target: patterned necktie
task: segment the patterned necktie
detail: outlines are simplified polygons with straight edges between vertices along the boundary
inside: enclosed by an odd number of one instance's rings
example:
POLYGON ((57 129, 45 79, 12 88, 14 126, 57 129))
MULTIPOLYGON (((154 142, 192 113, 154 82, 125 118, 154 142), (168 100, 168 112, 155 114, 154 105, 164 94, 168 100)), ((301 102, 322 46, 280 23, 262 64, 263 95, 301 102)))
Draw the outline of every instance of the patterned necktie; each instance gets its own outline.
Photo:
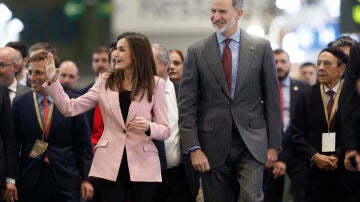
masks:
POLYGON ((330 90, 329 89, 326 93, 329 97, 330 98, 328 102, 327 107, 328 118, 330 121, 331 113, 333 108, 334 102, 334 93, 335 95, 334 91, 330 90))
POLYGON ((227 83, 229 92, 231 94, 232 75, 232 58, 231 49, 229 48, 229 44, 231 40, 231 38, 226 38, 225 42, 225 46, 223 50, 222 61, 223 66, 227 83))

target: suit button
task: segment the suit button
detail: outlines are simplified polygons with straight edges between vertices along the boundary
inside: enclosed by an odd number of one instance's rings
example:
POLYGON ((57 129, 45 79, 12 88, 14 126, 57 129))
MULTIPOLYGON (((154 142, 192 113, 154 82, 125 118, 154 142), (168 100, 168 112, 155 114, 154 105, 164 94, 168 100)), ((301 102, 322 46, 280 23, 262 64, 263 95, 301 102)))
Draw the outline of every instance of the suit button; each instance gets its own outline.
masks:
POLYGON ((123 133, 126 134, 126 130, 124 128, 123 133))

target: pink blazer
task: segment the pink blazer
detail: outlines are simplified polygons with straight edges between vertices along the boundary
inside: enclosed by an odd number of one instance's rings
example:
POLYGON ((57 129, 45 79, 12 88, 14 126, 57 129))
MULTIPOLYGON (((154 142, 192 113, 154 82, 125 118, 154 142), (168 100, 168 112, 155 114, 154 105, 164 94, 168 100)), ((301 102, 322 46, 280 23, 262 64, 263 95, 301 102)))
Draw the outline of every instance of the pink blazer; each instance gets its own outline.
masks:
POLYGON ((75 99, 70 99, 64 91, 61 85, 58 81, 50 85, 46 82, 43 86, 48 94, 53 98, 58 109, 62 112, 64 116, 74 116, 83 113, 99 104, 103 118, 104 124, 104 130, 102 135, 95 148, 96 149, 89 176, 101 178, 113 181, 116 181, 123 154, 124 148, 126 148, 129 171, 131 181, 154 182, 161 182, 161 171, 159 158, 157 149, 151 139, 164 140, 171 134, 168 125, 167 111, 165 100, 165 81, 155 76, 155 88, 152 102, 148 102, 145 95, 141 101, 138 95, 135 100, 131 102, 126 123, 124 121, 121 112, 119 100, 119 92, 104 88, 108 75, 102 74, 91 89, 85 94, 75 99), (150 137, 143 133, 140 133, 131 128, 129 122, 136 117, 143 117, 150 121, 150 127, 151 133, 150 137))

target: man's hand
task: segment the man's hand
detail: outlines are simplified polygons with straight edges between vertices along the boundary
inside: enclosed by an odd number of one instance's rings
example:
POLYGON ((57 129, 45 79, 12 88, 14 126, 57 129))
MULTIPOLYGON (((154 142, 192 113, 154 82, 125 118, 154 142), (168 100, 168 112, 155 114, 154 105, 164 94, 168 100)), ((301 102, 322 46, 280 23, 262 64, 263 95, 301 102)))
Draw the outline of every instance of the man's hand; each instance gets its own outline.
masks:
POLYGON ((3 197, 3 199, 7 201, 8 202, 15 202, 13 201, 18 200, 17 189, 15 185, 16 184, 10 183, 12 182, 7 182, 3 197))
POLYGON ((320 170, 327 171, 336 169, 337 167, 336 162, 337 164, 338 159, 337 157, 332 155, 333 156, 328 156, 317 153, 314 157, 313 160, 314 163, 320 170))
POLYGON ((345 156, 344 163, 345 168, 349 171, 360 171, 360 156, 358 152, 356 151, 350 151, 352 152, 347 152, 345 156), (355 158, 355 160, 357 163, 357 168, 352 166, 352 165, 350 161, 351 158, 355 158))
POLYGON ((93 196, 94 191, 93 188, 92 184, 88 181, 87 180, 83 180, 81 184, 81 190, 82 198, 85 202, 86 201, 92 198, 93 196))
POLYGON ((273 173, 272 171, 274 179, 276 179, 277 178, 285 175, 287 166, 286 165, 285 163, 281 161, 276 161, 278 162, 275 162, 273 170, 273 173))
POLYGON ((202 151, 201 149, 197 149, 194 151, 190 152, 190 156, 192 164, 192 165, 196 171, 203 172, 209 171, 210 170, 210 166, 208 160, 206 156, 202 151))
POLYGON ((56 81, 58 77, 58 71, 60 70, 56 69, 55 64, 52 53, 50 52, 49 52, 46 59, 45 58, 46 69, 46 73, 48 80, 52 83, 56 82, 56 81))
POLYGON ((267 151, 267 157, 266 161, 265 168, 270 168, 274 166, 274 164, 277 160, 278 153, 275 149, 271 148, 270 147, 267 151))

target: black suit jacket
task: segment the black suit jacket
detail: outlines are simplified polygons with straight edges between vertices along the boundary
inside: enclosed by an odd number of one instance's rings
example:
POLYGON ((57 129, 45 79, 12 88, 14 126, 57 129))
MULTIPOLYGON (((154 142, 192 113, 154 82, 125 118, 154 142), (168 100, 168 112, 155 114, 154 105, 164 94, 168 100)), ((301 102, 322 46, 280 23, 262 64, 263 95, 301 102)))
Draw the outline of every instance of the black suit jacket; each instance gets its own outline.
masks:
POLYGON ((360 98, 356 91, 356 83, 360 76, 360 44, 356 44, 355 46, 351 48, 349 60, 345 74, 345 80, 343 88, 343 95, 340 100, 339 113, 341 114, 342 128, 342 142, 344 150, 351 150, 360 149, 360 142, 359 129, 357 120, 359 120, 360 110, 359 106, 360 98))
MULTIPOLYGON (((48 156, 50 163, 49 165, 52 171, 53 176, 61 189, 72 190, 78 190, 80 185, 81 180, 87 179, 91 164, 92 158, 92 150, 90 140, 90 132, 87 120, 84 114, 69 118, 64 117, 55 106, 53 112, 50 131, 47 140, 49 144, 46 154, 48 156)), ((12 111, 14 115, 16 136, 18 141, 18 148, 21 148, 20 173, 20 188, 28 192, 35 188, 42 170, 45 165, 43 161, 43 157, 40 159, 34 159, 28 156, 36 139, 41 139, 42 132, 38 124, 33 99, 33 93, 29 92, 18 98, 14 99, 12 111)), ((71 98, 75 96, 71 93, 67 92, 71 98)))
POLYGON ((10 106, 9 92, 7 87, 0 85, 0 124, 1 122, 0 131, 0 188, 5 186, 5 181, 6 177, 10 177, 15 179, 16 175, 17 154, 16 145, 16 141, 14 131, 10 106))
MULTIPOLYGON (((319 83, 309 88, 305 89, 301 95, 295 109, 295 114, 291 125, 289 131, 291 134, 292 146, 296 151, 301 153, 305 164, 308 165, 304 171, 304 176, 306 179, 306 189, 311 189, 316 187, 319 181, 319 172, 325 172, 319 170, 316 165, 310 166, 311 159, 317 152, 321 153, 322 139, 322 133, 328 132, 324 109, 321 96, 319 83)), ((348 187, 354 186, 358 181, 358 174, 351 173, 345 170, 343 166, 343 156, 341 146, 341 121, 338 113, 336 112, 333 126, 330 132, 336 132, 336 151, 335 153, 339 158, 338 168, 334 172, 339 181, 343 186, 348 187)))

